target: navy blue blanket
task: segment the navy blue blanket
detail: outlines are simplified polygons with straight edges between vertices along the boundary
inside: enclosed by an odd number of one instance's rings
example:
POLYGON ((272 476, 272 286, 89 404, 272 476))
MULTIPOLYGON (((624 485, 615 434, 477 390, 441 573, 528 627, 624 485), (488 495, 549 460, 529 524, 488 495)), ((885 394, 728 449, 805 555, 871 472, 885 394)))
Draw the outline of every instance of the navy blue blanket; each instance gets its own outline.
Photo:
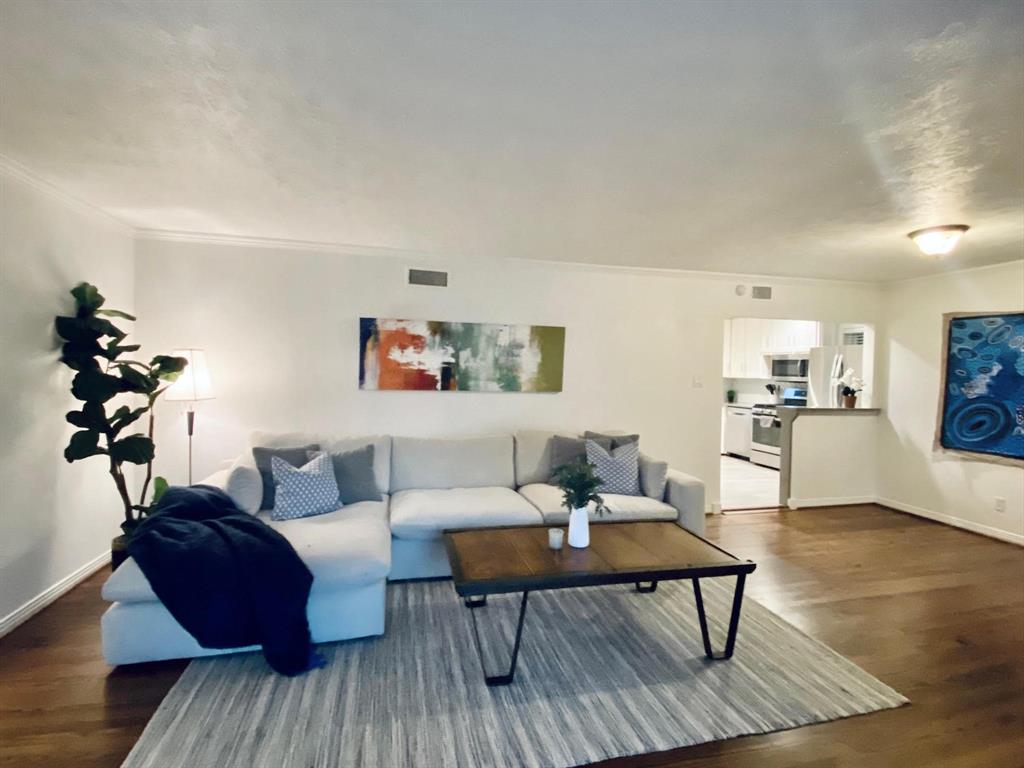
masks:
POLYGON ((225 492, 210 486, 169 487, 152 513, 137 526, 128 543, 128 553, 135 559, 154 591, 172 615, 204 648, 231 648, 261 644, 268 664, 281 674, 296 675, 316 664, 305 610, 313 576, 285 538, 258 519, 239 510, 225 492))

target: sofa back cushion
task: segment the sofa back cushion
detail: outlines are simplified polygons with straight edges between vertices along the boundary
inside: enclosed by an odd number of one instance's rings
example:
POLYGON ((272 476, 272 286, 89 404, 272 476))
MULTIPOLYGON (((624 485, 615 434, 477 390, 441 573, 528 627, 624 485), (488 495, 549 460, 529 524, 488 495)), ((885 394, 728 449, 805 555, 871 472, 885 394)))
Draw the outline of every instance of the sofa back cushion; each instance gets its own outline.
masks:
POLYGON ((274 433, 257 431, 252 433, 250 439, 251 445, 271 448, 286 447, 315 443, 325 452, 336 453, 356 450, 370 444, 374 445, 374 474, 381 494, 390 494, 391 456, 392 447, 390 436, 382 435, 357 436, 351 437, 320 433, 274 433))
POLYGON ((550 477, 552 469, 550 439, 555 436, 556 432, 537 430, 522 430, 515 433, 514 437, 515 447, 515 479, 517 487, 537 483, 547 483, 550 477))
POLYGON ((509 435, 489 437, 453 439, 392 437, 391 492, 414 489, 435 489, 465 487, 515 487, 513 448, 513 437, 509 435))

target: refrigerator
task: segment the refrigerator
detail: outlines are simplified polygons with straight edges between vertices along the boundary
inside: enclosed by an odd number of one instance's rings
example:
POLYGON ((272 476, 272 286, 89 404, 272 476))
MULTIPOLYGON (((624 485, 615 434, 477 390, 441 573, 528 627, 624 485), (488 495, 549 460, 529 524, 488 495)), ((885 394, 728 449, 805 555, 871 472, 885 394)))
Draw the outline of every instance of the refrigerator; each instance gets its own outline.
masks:
POLYGON ((853 369, 855 375, 865 379, 863 345, 834 345, 811 348, 809 352, 808 375, 808 407, 835 408, 840 406, 840 387, 837 380, 847 369, 853 369))

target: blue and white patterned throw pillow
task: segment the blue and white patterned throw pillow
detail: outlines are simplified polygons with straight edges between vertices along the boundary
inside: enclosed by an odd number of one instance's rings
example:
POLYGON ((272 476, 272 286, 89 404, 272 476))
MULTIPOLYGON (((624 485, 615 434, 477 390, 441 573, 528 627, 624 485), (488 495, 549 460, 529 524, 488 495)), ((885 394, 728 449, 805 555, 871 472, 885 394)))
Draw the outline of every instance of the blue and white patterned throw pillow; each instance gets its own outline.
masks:
POLYGON ((330 456, 325 453, 318 453, 307 463, 299 468, 276 456, 271 458, 271 466, 275 487, 275 500, 271 515, 272 520, 288 520, 318 515, 337 510, 342 506, 330 456))
POLYGON ((593 440, 586 440, 587 461, 596 466, 595 473, 603 482, 596 492, 601 493, 640 496, 641 492, 639 480, 639 442, 630 442, 608 451, 593 440))

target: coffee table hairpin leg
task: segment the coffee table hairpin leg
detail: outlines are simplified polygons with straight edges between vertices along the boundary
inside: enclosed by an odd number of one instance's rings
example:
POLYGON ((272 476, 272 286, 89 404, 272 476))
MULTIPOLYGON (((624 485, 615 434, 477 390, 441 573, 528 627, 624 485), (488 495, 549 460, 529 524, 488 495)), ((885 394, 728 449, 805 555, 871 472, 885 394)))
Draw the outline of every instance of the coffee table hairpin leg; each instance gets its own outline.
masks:
POLYGON ((471 609, 471 614, 476 648, 480 661, 486 684, 491 687, 504 686, 513 682, 521 640, 529 592, 524 590, 522 597, 515 638, 511 656, 510 666, 507 674, 489 676, 486 670, 475 609, 485 606, 487 602, 487 597, 477 598, 465 598, 465 605, 471 609))
POLYGON ((746 573, 739 573, 737 577, 725 649, 723 653, 717 653, 713 651, 711 644, 699 578, 692 579, 702 638, 706 656, 710 660, 722 660, 731 658, 734 650, 742 604, 742 599, 746 573))

